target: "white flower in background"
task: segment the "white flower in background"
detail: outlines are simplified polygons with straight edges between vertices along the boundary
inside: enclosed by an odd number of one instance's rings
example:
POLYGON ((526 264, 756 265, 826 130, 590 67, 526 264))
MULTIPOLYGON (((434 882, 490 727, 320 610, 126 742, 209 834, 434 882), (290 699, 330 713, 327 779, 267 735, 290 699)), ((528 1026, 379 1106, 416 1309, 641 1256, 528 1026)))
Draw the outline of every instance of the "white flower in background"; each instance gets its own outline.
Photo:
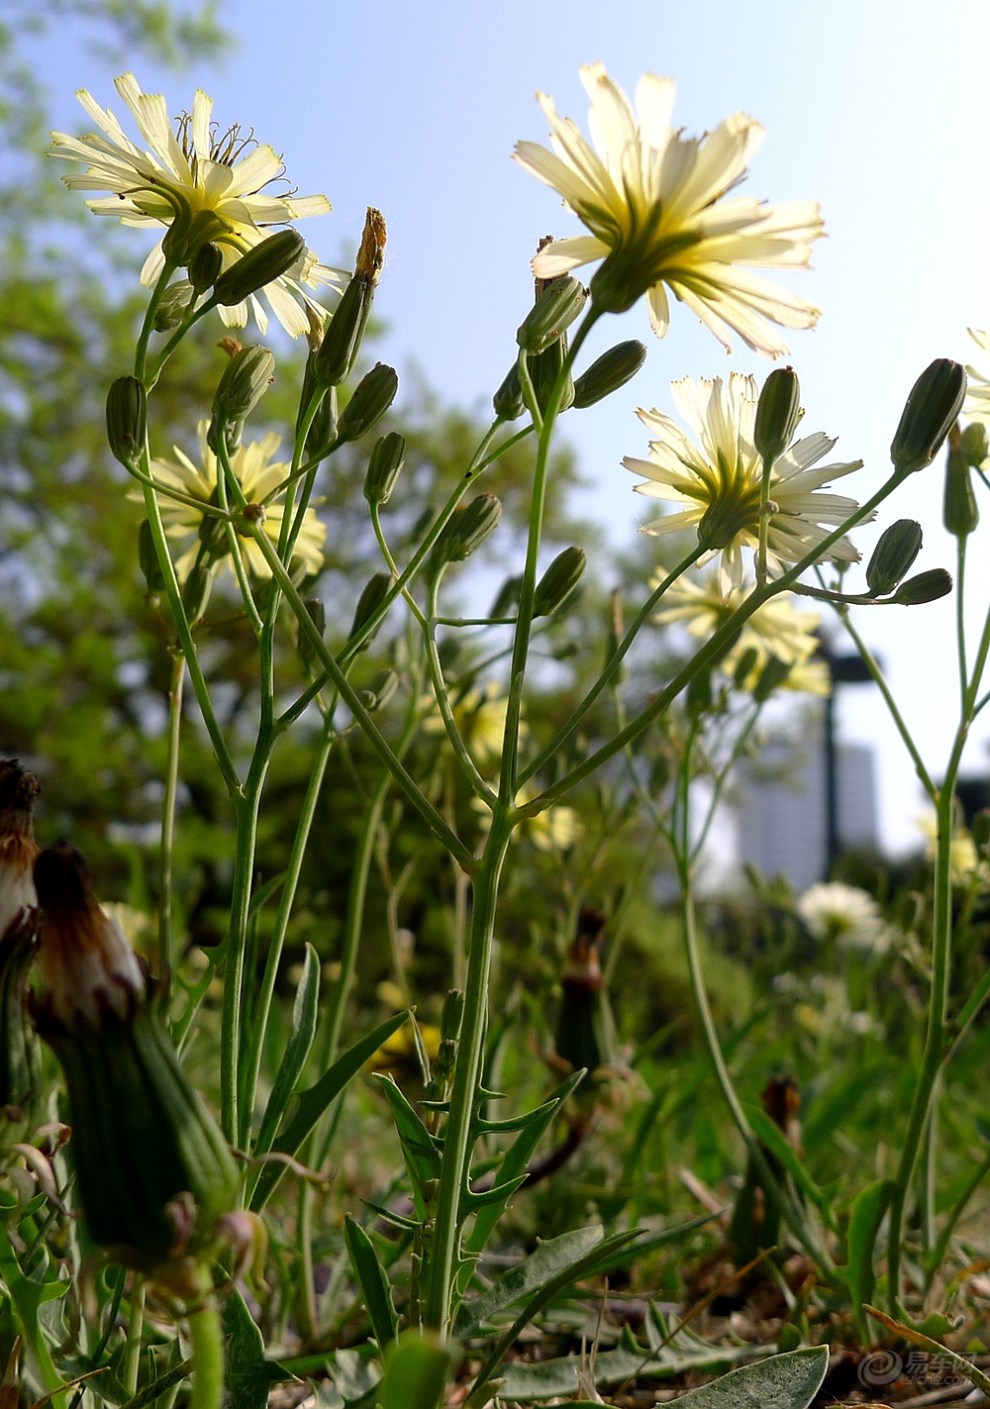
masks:
MULTIPOLYGON (((682 506, 679 511, 651 521, 641 531, 658 536, 697 527, 701 541, 712 548, 702 562, 719 552, 722 589, 741 588, 744 576, 743 548, 758 549, 763 462, 753 443, 758 391, 754 377, 731 373, 729 380, 684 378, 671 384, 674 403, 696 438, 692 440, 673 419, 655 409, 637 411, 650 434, 649 459, 625 457, 623 466, 646 479, 633 487, 636 492, 682 506)), ((861 460, 811 468, 833 449, 836 440, 818 432, 794 441, 772 464, 769 492, 770 508, 767 548, 767 569, 775 576, 816 549, 836 526, 845 521, 858 507, 856 500, 822 491, 829 482, 863 467, 861 460)), ((833 561, 856 562, 860 555, 845 536, 831 545, 825 556, 833 561)))
MULTIPOLYGON (((209 421, 203 420, 198 423, 199 458, 197 463, 174 445, 175 460, 153 459, 150 467, 152 477, 164 492, 160 497, 161 515, 168 537, 174 541, 178 552, 175 563, 176 575, 182 583, 197 560, 202 544, 201 530, 207 517, 216 525, 221 521, 190 504, 168 497, 170 487, 211 507, 217 504, 217 460, 207 441, 209 421)), ((261 502, 291 472, 289 464, 275 459, 281 442, 276 434, 270 433, 256 441, 238 446, 230 455, 231 467, 249 504, 261 502)), ((311 506, 306 509, 289 568, 302 569, 307 576, 321 570, 326 527, 311 506)), ((250 571, 258 578, 269 578, 272 574, 259 547, 251 537, 240 537, 237 542, 250 571)), ((285 506, 276 501, 265 505, 264 531, 274 544, 278 543, 285 506)), ((210 565, 218 569, 229 562, 228 539, 217 536, 217 557, 210 565)), ((139 491, 133 491, 129 497, 144 500, 139 491)))
MULTIPOLYGON (((134 119, 147 151, 132 143, 111 111, 102 109, 87 90, 77 92, 80 103, 101 131, 81 138, 53 131, 51 154, 86 165, 83 173, 62 178, 69 188, 110 193, 86 201, 93 213, 118 218, 127 226, 162 228, 188 216, 202 225, 205 238, 220 249, 224 271, 272 232, 272 227, 331 210, 326 196, 277 195, 267 188, 284 177, 283 159, 269 146, 259 144, 236 125, 221 133, 212 118, 213 100, 200 89, 194 95, 192 111, 171 122, 163 94, 144 94, 131 73, 115 79, 115 86, 134 119)), ((307 303, 325 318, 325 312, 303 288, 342 284, 346 276, 321 264, 307 248, 293 269, 263 289, 262 295, 279 322, 293 338, 308 332, 307 303)), ((246 303, 219 310, 229 326, 244 326, 250 313, 264 333, 269 317, 254 294, 246 303)), ((161 243, 149 255, 141 274, 142 283, 153 286, 165 265, 161 243)))
POLYGON ((820 310, 739 266, 789 268, 808 266, 811 243, 824 233, 817 202, 795 202, 773 207, 749 197, 727 196, 743 179, 766 130, 741 112, 700 138, 688 138, 671 123, 676 84, 648 73, 637 83, 635 108, 599 62, 580 68, 580 78, 590 100, 590 145, 572 120, 560 117, 550 96, 536 95, 550 126, 551 151, 533 142, 518 142, 514 155, 521 165, 558 192, 591 234, 554 241, 542 250, 532 265, 537 278, 553 278, 594 260, 606 260, 591 282, 592 299, 607 310, 624 311, 646 292, 651 326, 662 337, 669 324, 668 288, 730 349, 728 330, 735 330, 752 349, 776 357, 789 351, 769 323, 804 329, 815 324, 820 310))
POLYGON ((814 884, 798 900, 796 910, 812 936, 822 942, 836 941, 842 947, 873 953, 882 952, 889 944, 889 931, 877 903, 865 890, 838 882, 814 884))

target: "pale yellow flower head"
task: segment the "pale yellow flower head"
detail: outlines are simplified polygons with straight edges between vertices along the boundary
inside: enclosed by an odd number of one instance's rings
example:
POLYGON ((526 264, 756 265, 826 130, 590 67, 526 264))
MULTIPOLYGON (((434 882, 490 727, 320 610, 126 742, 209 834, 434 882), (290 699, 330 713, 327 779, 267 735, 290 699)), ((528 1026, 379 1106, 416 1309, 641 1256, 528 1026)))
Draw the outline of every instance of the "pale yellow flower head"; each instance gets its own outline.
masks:
MULTIPOLYGON (((799 610, 794 604, 794 594, 784 592, 772 598, 747 619, 734 646, 718 664, 723 673, 734 677, 744 656, 751 656, 752 665, 743 684, 744 689, 754 689, 764 668, 772 657, 790 668, 780 688, 827 696, 830 692, 830 679, 827 664, 811 660, 818 646, 819 613, 799 610)), ((688 577, 681 577, 666 590, 654 620, 661 624, 679 623, 698 641, 707 640, 732 617, 753 590, 753 582, 745 582, 738 588, 724 589, 719 572, 710 572, 700 583, 688 577)))
POLYGON ((789 351, 769 324, 805 329, 815 324, 820 310, 739 266, 782 268, 807 266, 812 242, 825 232, 816 202, 796 202, 773 207, 749 197, 726 197, 745 177, 749 161, 764 138, 764 127, 743 113, 735 114, 702 138, 687 138, 671 122, 676 84, 648 73, 639 80, 633 105, 599 62, 582 68, 579 75, 590 100, 588 143, 572 120, 560 117, 550 96, 536 95, 550 126, 552 151, 532 142, 518 142, 514 155, 519 163, 558 192, 591 233, 552 242, 533 261, 537 278, 551 278, 598 259, 605 261, 591 282, 592 299, 608 311, 625 311, 645 292, 653 330, 662 337, 669 325, 668 287, 729 349, 728 332, 734 329, 753 350, 775 357, 789 351))
MULTIPOLYGON (((952 885, 960 889, 990 890, 990 865, 980 855, 973 837, 965 826, 959 824, 955 827, 950 844, 949 866, 952 885)), ((924 815, 919 819, 918 825, 926 840, 926 858, 934 862, 937 848, 938 824, 936 814, 932 812, 924 815)))
MULTIPOLYGON (((633 487, 636 492, 681 506, 679 511, 651 521, 641 531, 658 536, 696 527, 714 545, 702 564, 719 552, 722 591, 741 587, 744 575, 743 550, 759 548, 762 460, 753 443, 758 390, 754 377, 731 373, 729 380, 684 378, 672 384, 674 405, 695 436, 693 441, 672 418, 655 409, 636 413, 651 435, 648 458, 625 457, 623 466, 646 479, 633 487)), ((822 491, 828 482, 862 468, 862 461, 813 467, 834 448, 835 440, 819 432, 793 441, 774 462, 771 469, 767 565, 771 575, 780 575, 787 566, 805 557, 858 508, 856 500, 822 491)), ((859 553, 845 536, 830 546, 825 556, 839 562, 858 562, 859 553)))
MULTIPOLYGON (((201 545, 201 529, 207 516, 214 523, 220 522, 190 504, 168 497, 169 488, 208 505, 217 505, 217 459, 207 442, 209 422, 201 419, 197 428, 199 448, 198 462, 193 460, 179 447, 173 446, 174 460, 153 459, 150 473, 162 491, 160 498, 161 512, 167 535, 174 542, 177 553, 175 567, 180 583, 186 579, 197 559, 201 545)), ((238 446, 230 455, 232 469, 249 504, 262 502, 289 473, 289 464, 275 459, 280 445, 279 436, 270 432, 256 441, 238 446)), ((289 569, 302 575, 316 574, 322 567, 326 527, 312 507, 306 510, 289 569)), ((262 580, 272 575, 260 548, 251 537, 238 537, 238 545, 249 571, 262 580)), ((264 531, 274 544, 279 541, 284 505, 277 500, 265 506, 264 531)), ((222 539, 219 550, 221 554, 211 565, 215 570, 230 565, 227 541, 222 539)), ((138 490, 128 497, 144 499, 138 490)))
MULTIPOLYGON (((508 702, 497 683, 493 681, 480 688, 471 688, 452 701, 452 713, 461 737, 480 767, 501 758, 508 702)), ((445 729, 434 697, 425 698, 423 726, 427 732, 441 734, 445 729)))
MULTIPOLYGON (((163 94, 144 94, 131 73, 115 79, 115 87, 133 117, 147 150, 132 143, 111 111, 102 109, 85 89, 76 94, 84 109, 101 131, 79 138, 53 131, 51 154, 85 165, 83 173, 62 178, 69 188, 110 193, 86 201, 93 213, 118 218, 127 226, 169 227, 181 212, 196 217, 212 216, 210 241, 220 249, 224 271, 271 233, 271 227, 330 210, 326 196, 277 195, 268 188, 285 177, 282 159, 270 146, 259 144, 235 125, 221 134, 212 118, 213 100, 200 89, 195 94, 191 111, 172 123, 163 94)), ((306 304, 325 317, 325 313, 305 289, 342 284, 346 276, 317 262, 315 255, 306 248, 293 268, 261 292, 272 313, 293 338, 307 333, 306 304)), ((258 297, 252 294, 246 303, 220 308, 221 316, 229 326, 243 326, 251 315, 264 332, 269 317, 258 297)), ((165 263, 160 243, 145 262, 140 279, 149 287, 155 283, 165 263)))
POLYGON ((982 367, 966 364, 967 390, 963 408, 963 414, 982 422, 990 429, 990 333, 971 328, 968 333, 978 348, 983 359, 982 367))

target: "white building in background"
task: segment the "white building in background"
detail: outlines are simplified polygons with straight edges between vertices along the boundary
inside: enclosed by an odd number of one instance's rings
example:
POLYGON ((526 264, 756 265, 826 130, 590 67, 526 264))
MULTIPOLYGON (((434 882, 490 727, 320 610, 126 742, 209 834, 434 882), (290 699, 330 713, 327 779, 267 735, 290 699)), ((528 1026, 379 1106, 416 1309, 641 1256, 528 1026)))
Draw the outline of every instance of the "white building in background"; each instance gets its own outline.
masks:
MULTIPOLYGON (((828 866, 828 812, 825 749, 821 732, 810 723, 808 731, 798 738, 776 738, 768 742, 758 757, 747 761, 739 770, 733 796, 736 856, 739 862, 753 866, 766 878, 783 875, 798 893, 826 877, 828 866)), ((857 848, 879 850, 878 819, 874 751, 866 745, 839 744, 835 749, 837 831, 840 851, 857 848)))

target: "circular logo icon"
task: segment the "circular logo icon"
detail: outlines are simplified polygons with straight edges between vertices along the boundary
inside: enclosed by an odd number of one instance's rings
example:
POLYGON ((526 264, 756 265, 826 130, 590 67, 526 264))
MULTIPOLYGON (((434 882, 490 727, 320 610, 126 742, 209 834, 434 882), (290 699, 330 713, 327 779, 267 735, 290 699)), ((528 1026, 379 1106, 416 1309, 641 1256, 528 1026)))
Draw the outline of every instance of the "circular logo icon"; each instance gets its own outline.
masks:
POLYGON ((903 1358, 894 1351, 879 1349, 868 1354, 860 1361, 857 1372, 860 1383, 864 1386, 883 1386, 890 1385, 901 1375, 903 1368, 903 1358))

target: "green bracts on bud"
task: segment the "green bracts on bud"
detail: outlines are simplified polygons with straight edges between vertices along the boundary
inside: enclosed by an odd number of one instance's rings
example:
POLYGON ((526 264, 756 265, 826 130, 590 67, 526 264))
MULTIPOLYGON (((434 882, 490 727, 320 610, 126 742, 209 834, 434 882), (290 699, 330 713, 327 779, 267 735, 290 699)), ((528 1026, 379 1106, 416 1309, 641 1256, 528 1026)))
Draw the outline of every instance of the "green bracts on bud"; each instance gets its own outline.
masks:
POLYGON ((377 441, 371 453, 363 487, 364 496, 370 504, 384 505, 388 502, 403 466, 406 441, 398 432, 390 432, 377 441))
POLYGON ((514 363, 493 396, 492 403, 496 416, 502 421, 509 422, 518 419, 526 409, 519 380, 518 365, 514 363))
POLYGON ((866 577, 870 596, 875 597, 886 595, 895 589, 912 566, 921 549, 923 536, 921 526, 917 521, 904 519, 894 523, 885 530, 878 541, 866 570, 866 577))
POLYGON ((755 646, 748 646, 740 655, 735 664, 732 677, 735 688, 742 690, 747 689, 752 676, 757 667, 759 660, 759 653, 755 646))
POLYGON ((935 601, 951 592, 953 583, 950 575, 945 569, 929 569, 900 584, 892 599, 894 603, 905 605, 917 605, 935 601))
POLYGON ((434 567, 439 568, 451 563, 465 560, 481 547, 496 529, 500 521, 502 508, 500 500, 494 494, 482 493, 454 513, 441 532, 433 551, 434 567))
POLYGON ((189 313, 196 299, 196 293, 190 281, 181 278, 168 286, 155 308, 154 319, 154 329, 158 332, 168 331, 178 326, 189 313))
MULTIPOLYGON (((557 382, 563 368, 567 352, 567 339, 565 335, 554 343, 545 351, 530 358, 528 366, 538 407, 542 415, 546 413, 552 391, 557 382)), ((568 375, 560 396, 557 413, 565 412, 573 403, 575 393, 573 379, 568 375)))
MULTIPOLYGON (((335 388, 325 388, 317 409, 310 423, 306 439, 305 448, 308 456, 321 456, 327 452, 333 443, 336 432, 337 414, 337 397, 335 388)), ((307 360, 295 425, 295 439, 298 440, 308 408, 320 389, 316 380, 313 369, 316 353, 311 351, 307 360)))
POLYGON ((761 391, 757 406, 754 430, 754 444, 764 463, 773 463, 789 446, 801 417, 799 381, 792 368, 778 368, 770 373, 761 391))
POLYGON ((203 293, 214 285, 222 271, 222 254, 217 244, 207 243, 199 247, 188 264, 187 271, 190 285, 197 295, 203 293))
POLYGON ((513 574, 506 578, 499 588, 488 612, 488 617, 494 619, 506 618, 514 615, 518 607, 521 592, 522 578, 521 574, 513 574))
POLYGON ((192 567, 182 588, 181 597, 183 608, 190 626, 195 625, 203 615, 209 600, 212 584, 212 574, 208 568, 197 562, 192 567))
POLYGON ((919 377, 908 398, 890 448, 891 460, 897 473, 905 475, 922 468, 931 462, 959 414, 966 390, 966 373, 961 365, 948 359, 936 359, 919 377))
POLYGON ((253 411, 274 380, 275 359, 271 351, 261 345, 249 345, 239 349, 229 360, 215 392, 212 405, 213 417, 231 422, 242 422, 253 411))
POLYGON ((91 1238, 118 1261, 166 1283, 181 1286, 186 1268, 211 1255, 218 1218, 235 1208, 239 1181, 237 1166, 221 1133, 182 1070, 142 968, 118 926, 96 903, 83 858, 65 842, 38 857, 35 880, 44 917, 41 933, 41 991, 34 1004, 36 1026, 62 1065, 67 1090, 77 1193, 91 1238))
POLYGON ((132 376, 124 376, 116 379, 110 386, 106 403, 106 416, 107 434, 111 452, 117 460, 130 470, 138 464, 145 445, 147 429, 147 395, 143 382, 132 376))
MULTIPOLYGON (((322 599, 318 597, 310 597, 303 602, 308 616, 314 624, 322 639, 326 628, 326 614, 325 605, 322 599)), ((298 635, 298 652, 304 668, 309 668, 315 661, 315 650, 308 634, 300 628, 298 635)))
MULTIPOLYGON (((355 637, 380 608, 395 580, 389 572, 381 572, 373 575, 367 582, 360 595, 348 637, 349 642, 355 637)), ((376 627, 361 643, 360 649, 365 649, 373 640, 378 628, 376 627)))
POLYGON ((368 686, 359 692, 362 702, 369 713, 373 713, 385 707, 396 693, 399 683, 399 677, 396 671, 390 668, 386 668, 375 676, 368 686))
POLYGON ((577 586, 586 568, 587 556, 584 550, 576 546, 568 546, 551 563, 536 586, 533 609, 533 618, 551 614, 561 607, 577 586))
POLYGON ((587 299, 587 290, 576 280, 566 275, 549 281, 539 295, 535 304, 517 330, 517 344, 530 355, 542 353, 559 340, 581 312, 587 299))
POLYGON ((319 385, 336 386, 343 382, 352 368, 363 337, 382 266, 386 241, 385 221, 378 210, 368 208, 354 273, 330 319, 313 364, 314 375, 319 385))
POLYGON ((974 423, 963 434, 955 427, 950 431, 943 499, 943 523, 948 532, 958 538, 965 538, 979 526, 979 512, 971 477, 971 465, 982 463, 986 453, 986 433, 983 427, 974 423), (968 437, 971 431, 982 433, 976 437, 968 437))
POLYGON ((216 279, 213 296, 215 302, 224 306, 232 306, 238 304, 284 275, 296 264, 305 251, 305 240, 295 229, 286 229, 270 236, 251 249, 216 279))
POLYGON ((793 667, 792 663, 771 655, 766 662, 759 674, 752 688, 753 701, 761 704, 766 702, 770 697, 787 679, 793 667))
POLYGON ((990 454, 990 445, 986 428, 981 422, 973 422, 962 430, 959 441, 959 447, 968 466, 975 468, 980 467, 990 454))
POLYGON ((392 405, 398 390, 398 377, 393 367, 378 362, 361 380, 338 418, 334 440, 337 446, 357 439, 372 429, 392 405))
POLYGON ((629 340, 613 347, 600 356, 575 380, 573 405, 579 409, 587 408, 619 389, 634 377, 644 363, 647 353, 646 346, 637 340, 629 340))
POLYGON ((990 809, 983 808, 974 815, 970 828, 971 835, 974 843, 981 854, 986 855, 990 844, 990 809))
POLYGON ((161 249, 166 261, 177 266, 188 266, 203 245, 214 242, 226 232, 225 222, 213 209, 203 208, 193 213, 188 203, 183 200, 178 204, 175 215, 162 239, 161 249))

